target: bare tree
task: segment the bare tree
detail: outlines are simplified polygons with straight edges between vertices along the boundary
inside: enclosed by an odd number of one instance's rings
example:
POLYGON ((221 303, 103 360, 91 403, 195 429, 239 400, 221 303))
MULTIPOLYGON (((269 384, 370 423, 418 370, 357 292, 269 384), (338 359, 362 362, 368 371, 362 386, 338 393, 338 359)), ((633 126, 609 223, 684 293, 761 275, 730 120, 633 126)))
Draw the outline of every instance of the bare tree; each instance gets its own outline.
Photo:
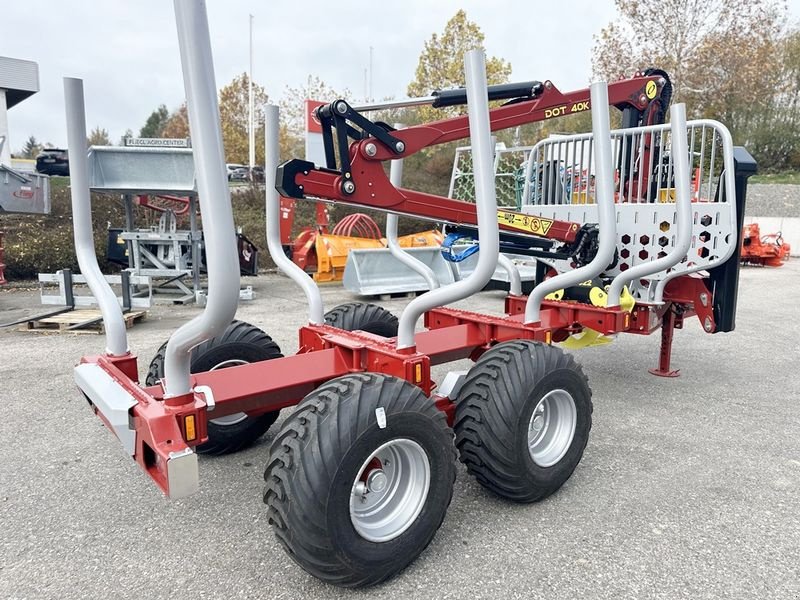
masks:
POLYGON ((90 133, 87 139, 87 146, 106 146, 111 145, 109 135, 107 130, 99 126, 95 126, 90 133))

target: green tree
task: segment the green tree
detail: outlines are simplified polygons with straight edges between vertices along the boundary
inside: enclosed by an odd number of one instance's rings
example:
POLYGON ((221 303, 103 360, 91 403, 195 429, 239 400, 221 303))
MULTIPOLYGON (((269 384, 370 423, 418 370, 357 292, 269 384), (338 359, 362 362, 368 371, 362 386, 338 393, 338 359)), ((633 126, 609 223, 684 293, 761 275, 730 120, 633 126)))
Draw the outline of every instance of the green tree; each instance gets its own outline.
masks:
POLYGON ((180 107, 173 112, 166 121, 160 133, 161 137, 169 138, 184 139, 190 137, 187 106, 184 102, 180 107))
POLYGON ((731 107, 739 135, 737 141, 748 147, 759 162, 760 169, 766 171, 800 170, 800 29, 794 29, 783 36, 775 51, 769 66, 774 80, 770 93, 763 97, 759 94, 754 94, 753 102, 756 108, 749 111, 738 110, 736 106, 731 107))
MULTIPOLYGON (((612 81, 631 76, 634 72, 647 67, 659 67, 671 75, 674 90, 673 101, 681 102, 693 95, 708 94, 716 82, 708 71, 719 65, 720 52, 728 53, 742 51, 750 53, 751 47, 773 39, 776 33, 775 26, 786 14, 785 4, 771 0, 630 0, 614 0, 619 16, 596 36, 592 56, 592 65, 596 76, 612 81)), ((761 82, 753 70, 763 69, 761 64, 754 64, 747 71, 727 73, 727 77, 737 78, 742 84, 742 90, 752 96, 753 85, 761 82)))
POLYGON ((109 135, 107 130, 97 125, 90 133, 87 142, 87 146, 106 146, 111 145, 109 135))
MULTIPOLYGON (((429 96, 433 91, 465 86, 464 56, 467 51, 478 49, 485 50, 484 44, 485 36, 477 24, 469 20, 464 10, 459 10, 447 23, 441 35, 434 33, 425 43, 419 58, 414 80, 407 86, 407 94, 411 97, 429 96)), ((407 157, 404 175, 404 187, 445 195, 448 189, 455 147, 460 143, 453 143, 434 147, 407 157)), ((410 125, 438 120, 465 113, 466 106, 435 109, 428 106, 387 112, 392 114, 381 115, 381 120, 391 123, 397 121, 410 125)), ((490 85, 507 82, 511 72, 511 65, 500 57, 486 57, 487 80, 490 85)))
POLYGON ((337 91, 318 77, 309 75, 305 85, 297 87, 286 87, 279 103, 281 128, 280 135, 280 145, 281 157, 285 159, 302 156, 304 152, 305 124, 305 100, 309 99, 324 102, 332 102, 337 99, 350 99, 350 90, 337 91))
POLYGON ((139 136, 145 138, 156 138, 161 137, 165 126, 170 117, 169 111, 165 105, 161 103, 150 115, 147 119, 144 125, 140 130, 139 136))
POLYGON ((635 71, 652 66, 664 69, 670 74, 674 89, 673 101, 686 102, 689 116, 719 119, 731 129, 736 143, 746 145, 764 167, 775 168, 792 154, 791 146, 800 147, 797 135, 789 135, 792 125, 787 108, 798 93, 798 82, 791 77, 790 33, 785 30, 786 5, 777 0, 615 0, 619 16, 596 37, 593 52, 594 75, 610 80, 632 75, 635 71), (776 145, 775 131, 791 139, 776 145))
MULTIPOLYGON (((464 56, 467 51, 478 49, 484 50, 484 35, 477 24, 468 20, 465 10, 459 10, 447 23, 441 35, 433 34, 425 44, 416 69, 415 79, 408 85, 407 92, 410 97, 428 96, 436 90, 465 86, 464 65, 464 56)), ((510 64, 502 58, 494 57, 486 57, 487 80, 490 85, 507 82, 512 70, 510 64)), ((435 109, 428 107, 419 108, 418 115, 421 122, 443 118, 465 111, 463 107, 456 107, 448 109, 435 109)))
POLYGON ((21 158, 30 159, 34 159, 38 154, 41 151, 42 147, 37 141, 35 137, 32 134, 25 143, 21 152, 21 158))
POLYGON ((129 128, 128 128, 121 137, 120 140, 119 145, 124 146, 127 138, 131 138, 135 136, 134 135, 133 131, 129 128))
MULTIPOLYGON (((219 91, 219 107, 226 158, 228 162, 247 164, 249 160, 249 138, 248 134, 249 100, 248 94, 249 80, 247 73, 242 73, 219 91)), ((264 88, 254 83, 253 88, 254 104, 256 164, 264 164, 264 116, 263 107, 268 101, 268 96, 264 88)))

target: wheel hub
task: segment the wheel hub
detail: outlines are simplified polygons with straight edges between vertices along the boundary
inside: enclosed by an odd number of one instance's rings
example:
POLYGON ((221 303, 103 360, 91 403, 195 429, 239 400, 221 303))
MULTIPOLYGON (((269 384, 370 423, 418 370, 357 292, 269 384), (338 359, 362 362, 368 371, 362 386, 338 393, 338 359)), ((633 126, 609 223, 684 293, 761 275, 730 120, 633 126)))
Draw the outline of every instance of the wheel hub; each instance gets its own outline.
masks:
POLYGON ((351 521, 357 533, 369 541, 384 542, 398 537, 412 525, 424 506, 430 486, 430 462, 423 448, 415 441, 403 438, 392 440, 382 445, 365 460, 358 472, 351 489, 350 502, 350 513, 351 521))
POLYGON ((556 389, 548 393, 539 401, 532 414, 528 429, 528 447, 531 457, 536 465, 544 468, 553 466, 561 460, 570 448, 573 440, 577 422, 577 409, 573 398, 568 392, 562 389, 556 389))
POLYGON ((383 470, 374 470, 367 476, 367 488, 368 492, 374 492, 379 493, 384 491, 388 484, 388 478, 383 470))

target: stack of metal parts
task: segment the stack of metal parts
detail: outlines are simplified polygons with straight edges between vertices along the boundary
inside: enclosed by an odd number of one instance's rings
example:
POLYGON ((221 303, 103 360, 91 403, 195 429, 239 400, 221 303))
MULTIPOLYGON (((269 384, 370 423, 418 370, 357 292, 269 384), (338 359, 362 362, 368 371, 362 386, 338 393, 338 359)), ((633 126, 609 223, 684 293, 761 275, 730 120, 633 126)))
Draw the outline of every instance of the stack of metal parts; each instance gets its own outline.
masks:
POLYGON ((200 273, 202 258, 202 236, 197 223, 197 193, 195 187, 195 170, 192 150, 187 148, 139 147, 91 147, 89 154, 89 183, 92 191, 122 195, 125 205, 126 224, 124 229, 116 238, 125 245, 129 271, 132 275, 149 278, 154 297, 165 297, 176 303, 194 303, 200 288, 200 273), (134 199, 142 195, 155 195, 180 196, 186 198, 189 229, 178 229, 175 210, 164 208, 157 226, 149 228, 137 228, 134 216, 134 199))

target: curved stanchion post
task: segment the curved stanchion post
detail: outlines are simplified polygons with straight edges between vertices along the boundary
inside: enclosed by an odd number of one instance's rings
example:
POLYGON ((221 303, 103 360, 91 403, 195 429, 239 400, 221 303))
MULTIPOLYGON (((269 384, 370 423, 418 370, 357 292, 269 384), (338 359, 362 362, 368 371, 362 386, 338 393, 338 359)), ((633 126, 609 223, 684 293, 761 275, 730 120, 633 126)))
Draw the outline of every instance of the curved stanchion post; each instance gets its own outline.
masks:
MULTIPOLYGON (((672 105, 670 112, 671 150, 676 187, 677 239, 674 248, 664 257, 634 266, 616 276, 609 287, 608 296, 608 307, 615 307, 619 305, 621 292, 626 283, 668 269, 682 261, 690 249, 692 234, 692 200, 685 104, 672 105)), ((668 280, 664 279, 657 284, 653 300, 657 304, 663 303, 663 290, 668 280)))
MULTIPOLYGON (((437 289, 440 284, 435 274, 432 269, 401 248, 398 242, 398 226, 399 216, 394 213, 387 213, 386 230, 387 246, 391 254, 399 261, 424 278, 426 284, 430 290, 437 289)), ((392 160, 392 171, 394 171, 394 162, 402 162, 402 159, 392 160)))
POLYGON ((165 394, 169 397, 184 395, 190 392, 190 352, 193 347, 224 331, 234 318, 238 303, 240 279, 234 224, 225 164, 216 87, 205 3, 194 0, 174 0, 174 5, 195 166, 197 187, 203 223, 208 280, 207 303, 203 313, 181 327, 170 337, 165 354, 165 394))
POLYGON ((95 251, 91 214, 91 203, 89 184, 83 83, 81 79, 71 78, 64 78, 64 85, 69 157, 70 155, 70 188, 73 218, 74 241, 78 263, 90 289, 97 302, 102 315, 106 336, 106 353, 113 356, 122 356, 128 353, 127 334, 121 308, 113 291, 100 270, 95 251))
MULTIPOLYGON (((399 261, 424 278, 429 290, 438 289, 439 283, 432 269, 405 251, 399 246, 398 239, 398 226, 399 216, 394 213, 387 213, 386 229, 387 247, 392 255, 399 261)), ((403 159, 396 159, 391 161, 390 168, 390 182, 395 187, 400 187, 402 183, 403 169, 403 159)), ((394 127, 400 130, 404 125, 395 122, 394 127)))
POLYGON ((521 276, 519 270, 512 260, 503 254, 501 253, 498 257, 498 264, 507 272, 509 279, 509 294, 516 296, 522 296, 522 285, 521 276))
POLYGON ((536 323, 540 321, 541 304, 545 296, 555 291, 595 277, 604 271, 613 260, 616 247, 616 214, 614 198, 614 170, 610 132, 608 93, 606 81, 591 84, 591 104, 592 126, 595 150, 596 186, 598 212, 599 236, 598 250, 593 260, 587 265, 558 275, 538 284, 527 299, 524 323, 536 323))
POLYGON ((477 50, 466 53, 465 68, 470 134, 473 153, 478 229, 481 249, 475 270, 467 278, 447 286, 429 292, 413 300, 402 313, 399 320, 397 349, 414 348, 414 330, 419 317, 426 311, 467 297, 480 291, 490 279, 498 262, 499 250, 499 233, 493 163, 493 152, 489 122, 488 97, 484 52, 477 50))
POLYGON ((309 306, 309 323, 314 324, 324 324, 324 308, 319 288, 312 278, 286 256, 280 243, 280 199, 276 186, 276 172, 279 162, 279 110, 277 106, 268 104, 264 106, 265 116, 265 170, 266 236, 269 253, 277 267, 303 290, 309 306))

